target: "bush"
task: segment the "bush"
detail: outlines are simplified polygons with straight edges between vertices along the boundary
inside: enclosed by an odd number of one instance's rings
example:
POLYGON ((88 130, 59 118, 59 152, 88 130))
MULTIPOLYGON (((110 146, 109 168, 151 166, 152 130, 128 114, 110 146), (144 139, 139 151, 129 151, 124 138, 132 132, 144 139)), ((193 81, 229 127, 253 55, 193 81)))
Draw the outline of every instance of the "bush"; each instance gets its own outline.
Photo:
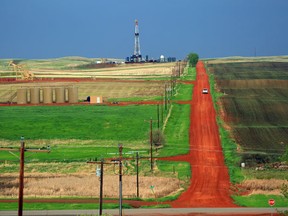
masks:
POLYGON ((165 143, 165 138, 163 132, 161 130, 157 129, 158 130, 154 130, 152 133, 152 142, 155 147, 163 146, 165 143))
POLYGON ((263 164, 270 163, 271 161, 271 157, 269 155, 262 153, 263 154, 259 153, 243 153, 241 159, 242 162, 245 162, 246 165, 251 166, 255 166, 259 164, 263 164))

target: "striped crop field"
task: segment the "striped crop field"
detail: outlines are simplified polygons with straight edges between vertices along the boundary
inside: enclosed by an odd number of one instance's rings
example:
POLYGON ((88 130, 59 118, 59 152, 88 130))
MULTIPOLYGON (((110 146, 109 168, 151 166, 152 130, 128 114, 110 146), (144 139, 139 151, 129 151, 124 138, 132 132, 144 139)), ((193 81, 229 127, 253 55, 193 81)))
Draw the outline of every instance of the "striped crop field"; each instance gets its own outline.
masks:
POLYGON ((242 151, 247 153, 275 155, 282 155, 288 143, 288 62, 283 62, 273 61, 270 59, 269 61, 249 62, 239 62, 213 63, 213 61, 209 61, 209 71, 214 73, 217 90, 222 93, 221 101, 221 106, 224 112, 222 118, 228 124, 231 129, 232 135, 235 141, 242 151))

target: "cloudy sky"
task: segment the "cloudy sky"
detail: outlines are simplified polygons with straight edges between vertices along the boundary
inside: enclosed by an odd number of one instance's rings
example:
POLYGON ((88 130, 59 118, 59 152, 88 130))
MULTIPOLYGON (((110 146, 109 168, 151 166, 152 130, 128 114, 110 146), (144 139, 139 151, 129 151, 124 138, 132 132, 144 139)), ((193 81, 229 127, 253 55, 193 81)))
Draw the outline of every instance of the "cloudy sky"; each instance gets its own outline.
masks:
POLYGON ((51 58, 70 56, 124 58, 133 54, 134 46, 134 20, 139 19, 141 53, 157 59, 162 53, 165 57, 172 56, 182 59, 190 52, 197 52, 201 58, 236 56, 263 56, 288 55, 288 30, 287 26, 288 16, 288 0, 282 0, 149 0, 143 1, 127 0, 0 0, 0 58, 28 58, 32 59, 51 58))

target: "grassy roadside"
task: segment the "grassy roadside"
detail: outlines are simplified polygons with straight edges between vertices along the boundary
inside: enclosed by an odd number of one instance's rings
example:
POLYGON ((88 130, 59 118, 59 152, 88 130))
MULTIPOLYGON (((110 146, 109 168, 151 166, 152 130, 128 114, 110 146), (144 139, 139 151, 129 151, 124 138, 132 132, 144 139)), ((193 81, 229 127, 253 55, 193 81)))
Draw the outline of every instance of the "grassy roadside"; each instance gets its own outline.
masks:
POLYGON ((188 153, 189 149, 189 123, 190 105, 185 105, 173 104, 171 116, 169 118, 168 124, 167 124, 164 132, 166 140, 166 143, 163 149, 160 150, 159 156, 166 157, 166 156, 170 156, 188 153))
MULTIPOLYGON (((81 210, 85 209, 90 210, 95 209, 99 209, 99 205, 95 199, 95 203, 52 203, 25 203, 24 201, 23 208, 25 210, 81 210)), ((15 210, 19 207, 17 202, 13 203, 0 203, 0 212, 6 210, 15 210)), ((119 204, 115 203, 104 203, 103 205, 103 209, 115 209, 119 208, 119 204)), ((127 204, 123 204, 121 208, 128 209, 132 208, 131 206, 127 204)))
POLYGON ((182 76, 181 75, 180 80, 185 81, 189 81, 196 80, 196 67, 187 67, 186 69, 185 67, 184 76, 182 76))
POLYGON ((275 204, 273 207, 273 208, 282 207, 287 207, 287 199, 282 196, 271 195, 267 195, 255 194, 256 195, 242 196, 233 196, 233 200, 234 199, 236 204, 241 206, 248 207, 270 207, 270 205, 268 203, 269 199, 273 199, 275 200, 275 204))
MULTIPOLYGON (((172 109, 170 117, 165 129, 164 132, 166 140, 166 143, 163 149, 160 150, 159 156, 163 157, 176 155, 187 154, 189 151, 189 137, 190 115, 190 110, 191 106, 188 104, 179 104, 173 103, 171 109, 172 109)), ((193 91, 193 85, 189 84, 177 84, 175 94, 172 98, 172 100, 176 101, 180 100, 184 100, 188 101, 192 99, 193 91)), ((196 77, 196 69, 188 67, 188 73, 181 79, 190 80, 196 77)))
MULTIPOLYGON (((230 181, 233 183, 240 183, 244 178, 243 174, 241 173, 240 164, 240 158, 237 153, 237 146, 235 142, 231 138, 229 132, 225 129, 223 125, 223 121, 219 115, 217 115, 217 123, 219 128, 219 132, 224 155, 225 159, 226 166, 228 167, 230 177, 230 181)), ((212 97, 215 109, 219 114, 219 106, 217 102, 222 95, 221 93, 215 91, 215 85, 214 74, 208 73, 209 76, 210 90, 212 97)))

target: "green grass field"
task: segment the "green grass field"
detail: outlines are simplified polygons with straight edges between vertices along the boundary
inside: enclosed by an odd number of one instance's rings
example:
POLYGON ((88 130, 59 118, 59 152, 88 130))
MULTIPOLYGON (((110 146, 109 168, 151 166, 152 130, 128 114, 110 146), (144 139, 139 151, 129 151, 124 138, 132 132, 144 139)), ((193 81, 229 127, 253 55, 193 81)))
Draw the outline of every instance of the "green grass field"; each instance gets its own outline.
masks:
POLYGON ((287 200, 286 198, 282 196, 270 195, 251 195, 249 196, 233 196, 233 200, 234 199, 236 204, 241 206, 248 207, 270 207, 269 203, 268 205, 268 201, 269 199, 273 199, 275 200, 275 204, 273 207, 273 208, 282 207, 287 207, 287 200))
MULTIPOLYGON (((148 105, 146 106, 127 106, 123 107, 113 106, 60 106, 10 107, 1 107, 0 110, 1 121, 0 125, 1 131, 0 135, 2 140, 8 140, 8 146, 16 147, 20 145, 18 141, 21 136, 25 137, 27 148, 39 148, 51 146, 51 154, 34 154, 32 158, 36 161, 69 161, 86 160, 90 158, 101 157, 109 157, 108 152, 118 152, 118 143, 122 143, 124 147, 124 153, 133 150, 141 150, 149 148, 149 122, 145 122, 151 118, 156 119, 157 111, 156 106, 148 105)), ((0 151, 1 160, 15 160, 15 157, 7 152, 0 151)))
MULTIPOLYGON (((22 207, 26 210, 73 210, 88 209, 86 210, 93 209, 99 209, 99 204, 95 202, 96 203, 24 203, 22 207)), ((3 210, 16 210, 18 206, 17 202, 13 203, 0 203, 0 209, 3 210)), ((103 209, 115 209, 119 208, 119 204, 115 203, 104 203, 103 205, 103 209)), ((122 208, 127 209, 132 208, 131 206, 127 204, 123 204, 122 208)))
POLYGON ((113 140, 129 142, 134 141, 144 141, 149 130, 148 123, 145 128, 144 121, 151 119, 149 118, 156 119, 157 112, 156 106, 129 106, 125 107, 111 106, 31 106, 25 107, 1 107, 0 112, 1 120, 0 124, 1 132, 0 139, 17 140, 23 135, 27 140, 44 139, 59 139, 63 140, 67 139, 98 140, 113 140))

